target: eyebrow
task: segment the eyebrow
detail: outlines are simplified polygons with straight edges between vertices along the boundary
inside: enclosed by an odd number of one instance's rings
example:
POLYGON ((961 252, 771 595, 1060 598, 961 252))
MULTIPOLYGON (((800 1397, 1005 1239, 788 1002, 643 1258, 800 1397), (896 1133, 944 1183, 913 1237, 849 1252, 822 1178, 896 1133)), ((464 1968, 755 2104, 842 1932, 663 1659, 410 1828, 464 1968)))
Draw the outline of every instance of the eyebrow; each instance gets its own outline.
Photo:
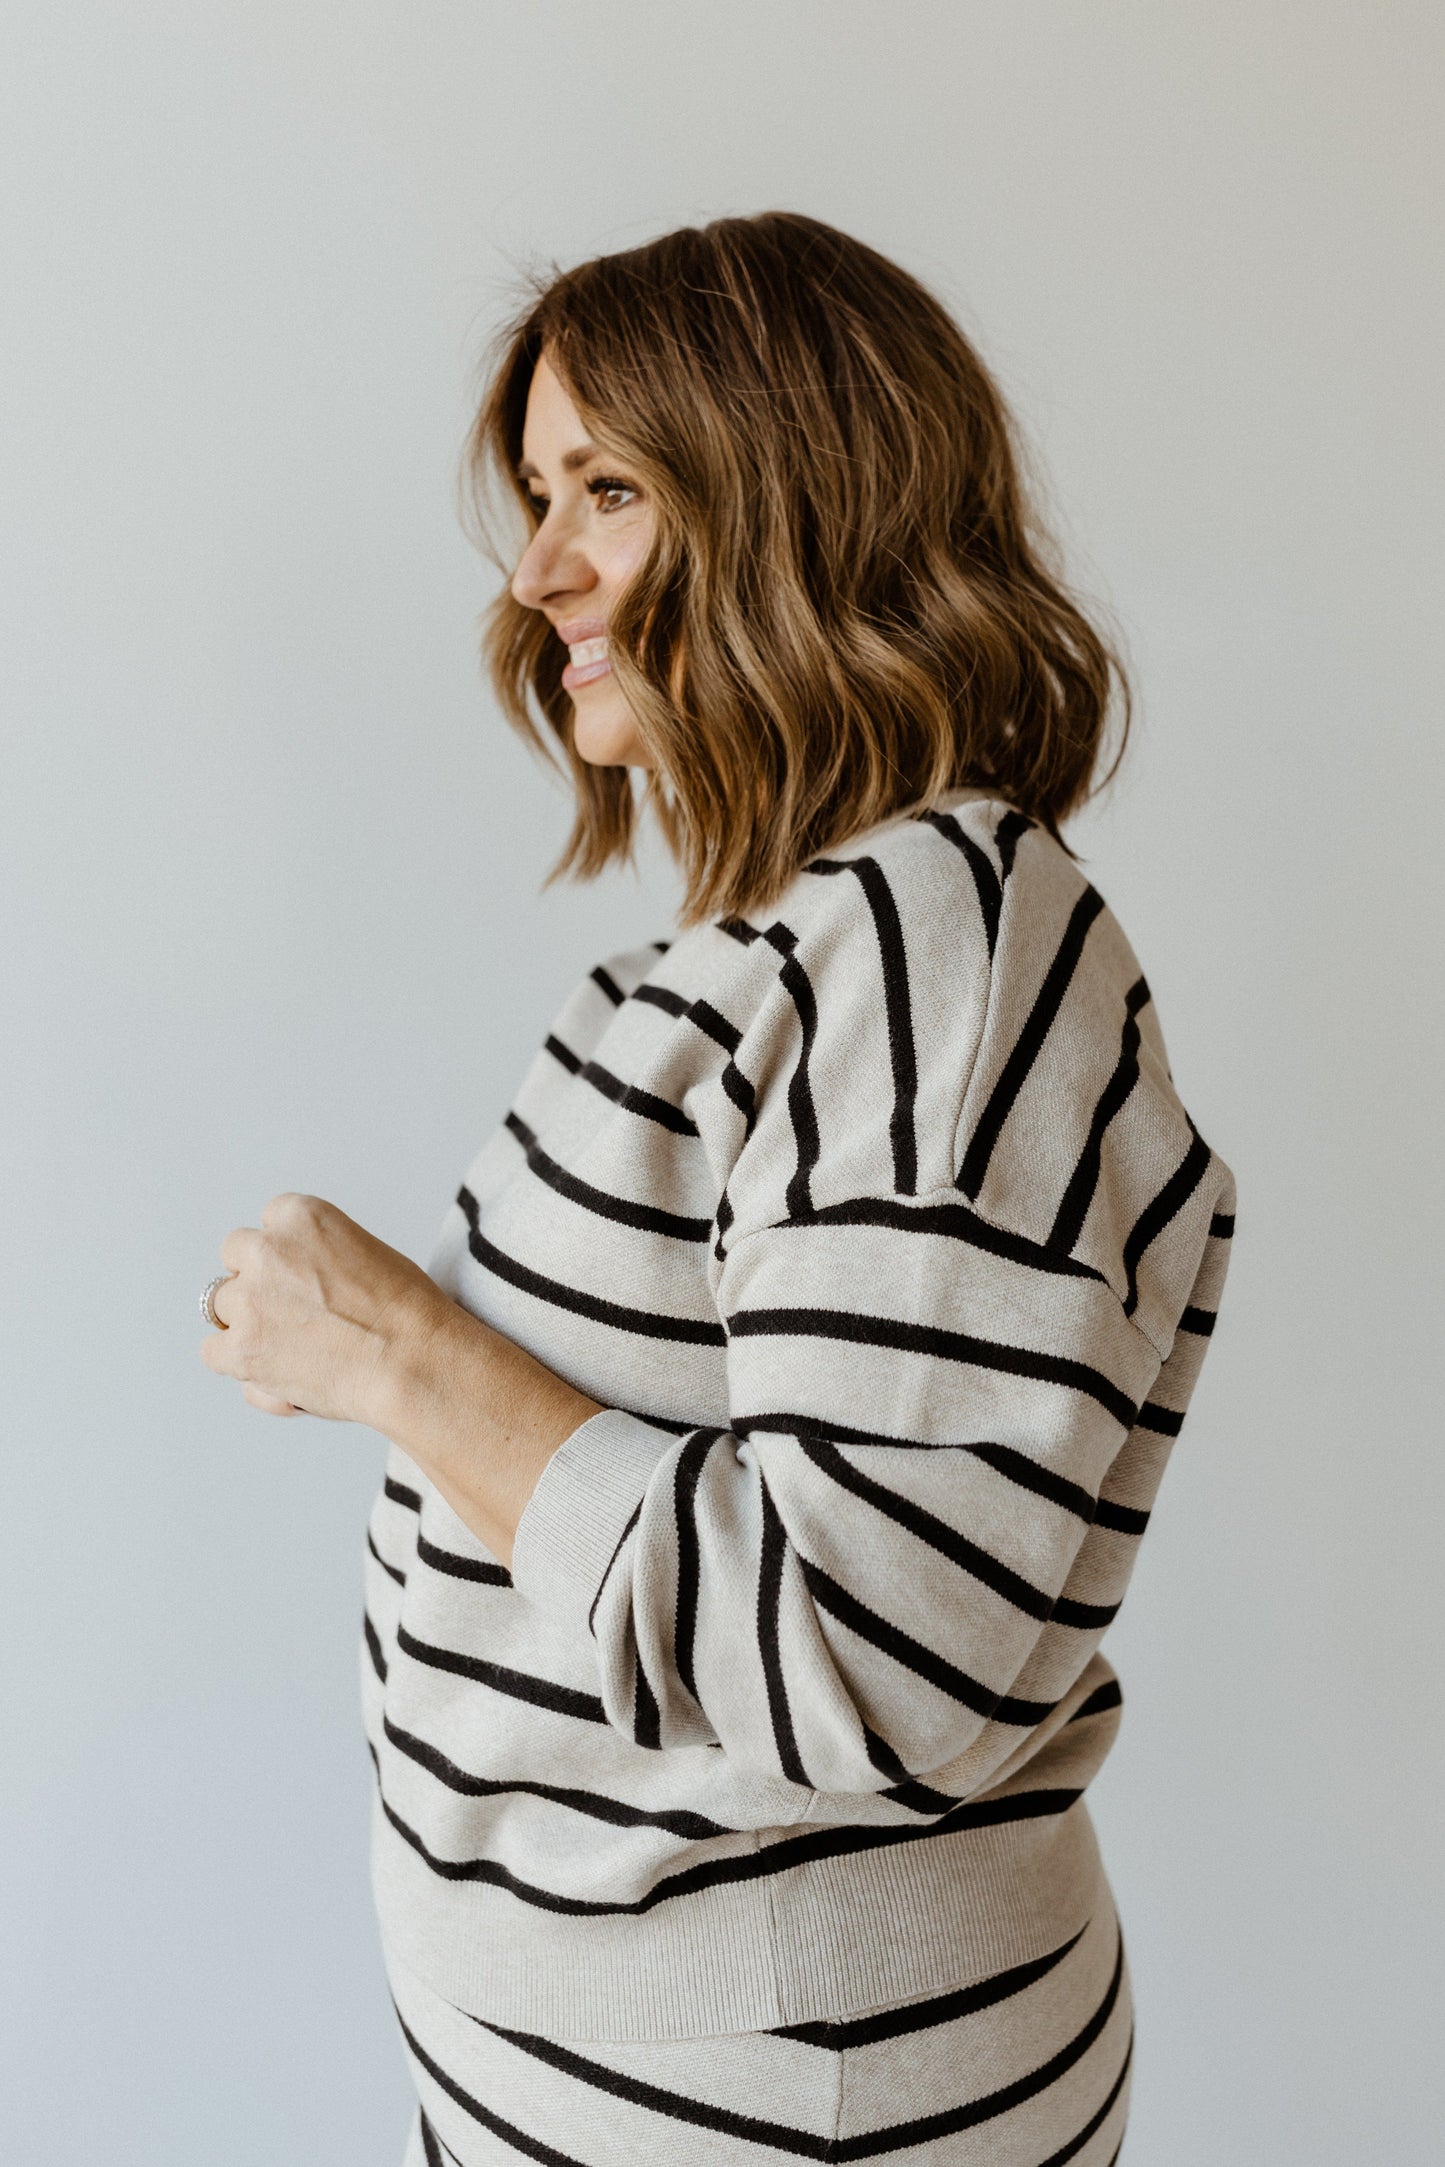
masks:
MULTIPOLYGON (((590 442, 563 453, 560 463, 564 471, 575 471, 583 467, 598 454, 598 447, 590 442)), ((542 478, 540 470, 529 461, 522 461, 516 469, 517 478, 523 481, 542 478)))

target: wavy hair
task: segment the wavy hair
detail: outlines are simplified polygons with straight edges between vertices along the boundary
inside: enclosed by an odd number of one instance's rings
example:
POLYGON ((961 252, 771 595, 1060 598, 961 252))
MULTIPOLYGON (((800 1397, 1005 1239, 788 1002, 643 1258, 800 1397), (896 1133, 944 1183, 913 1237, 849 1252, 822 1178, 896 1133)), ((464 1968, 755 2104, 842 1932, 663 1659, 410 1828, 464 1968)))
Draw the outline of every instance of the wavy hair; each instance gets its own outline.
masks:
POLYGON ((1129 690, 1118 655, 1063 586, 1027 500, 1010 415, 984 363, 942 305, 910 274, 856 239, 804 215, 773 212, 686 228, 534 282, 526 308, 501 334, 467 448, 465 473, 489 553, 505 568, 507 551, 490 539, 497 484, 531 533, 537 518, 517 473, 531 375, 544 351, 597 443, 625 464, 654 500, 655 536, 648 556, 608 615, 610 661, 654 766, 639 800, 628 768, 591 766, 574 751, 562 647, 544 618, 502 590, 486 618, 485 653, 504 714, 538 748, 559 747, 576 789, 575 825, 553 873, 589 877, 630 852, 638 816, 651 802, 686 881, 681 923, 768 906, 809 858, 905 808, 920 809, 956 787, 984 786, 1055 833, 1091 791, 1117 706, 1119 759, 1129 724, 1129 690))

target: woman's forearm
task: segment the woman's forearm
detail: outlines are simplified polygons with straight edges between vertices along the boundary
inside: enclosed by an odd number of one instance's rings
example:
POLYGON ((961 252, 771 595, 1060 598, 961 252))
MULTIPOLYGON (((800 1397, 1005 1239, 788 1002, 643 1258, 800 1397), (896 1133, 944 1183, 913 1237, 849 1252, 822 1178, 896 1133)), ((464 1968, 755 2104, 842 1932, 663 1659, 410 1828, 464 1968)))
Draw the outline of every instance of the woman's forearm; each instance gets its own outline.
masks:
POLYGON ((523 1511, 554 1451, 601 1406, 451 1300, 440 1301, 398 1340, 389 1360, 375 1426, 412 1459, 476 1536, 504 1564, 510 1567, 513 1541, 523 1511))

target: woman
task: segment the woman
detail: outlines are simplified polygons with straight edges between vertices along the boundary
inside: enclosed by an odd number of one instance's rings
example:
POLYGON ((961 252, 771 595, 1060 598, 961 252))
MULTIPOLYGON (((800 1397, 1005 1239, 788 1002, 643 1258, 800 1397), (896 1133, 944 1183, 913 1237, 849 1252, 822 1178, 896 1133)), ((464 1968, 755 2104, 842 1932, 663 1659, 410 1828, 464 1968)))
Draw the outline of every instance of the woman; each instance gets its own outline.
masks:
POLYGON ((519 494, 529 536, 489 631, 495 680, 512 721, 537 735, 533 704, 570 762, 578 815, 562 864, 585 876, 626 853, 640 811, 658 817, 686 881, 677 937, 600 964, 572 996, 451 1208, 428 1276, 320 1199, 286 1195, 226 1241, 206 1359, 264 1409, 365 1422, 392 1441, 369 1536, 365 1693, 377 1782, 375 1882, 391 1986, 421 2101, 409 2162, 873 2160, 1102 2167, 1118 2155, 1127 2107, 1132 2022, 1122 1946, 1082 1794, 1115 1734, 1121 1693, 1100 1653, 1211 1328, 1232 1226, 1232 1182, 1176 1098, 1147 987, 1122 933, 1057 836, 1096 773, 1116 671, 1107 648, 1051 574, 1027 526, 1005 412, 979 360, 940 306, 894 264, 814 220, 775 214, 684 231, 556 278, 510 333, 476 425, 472 458, 519 494))

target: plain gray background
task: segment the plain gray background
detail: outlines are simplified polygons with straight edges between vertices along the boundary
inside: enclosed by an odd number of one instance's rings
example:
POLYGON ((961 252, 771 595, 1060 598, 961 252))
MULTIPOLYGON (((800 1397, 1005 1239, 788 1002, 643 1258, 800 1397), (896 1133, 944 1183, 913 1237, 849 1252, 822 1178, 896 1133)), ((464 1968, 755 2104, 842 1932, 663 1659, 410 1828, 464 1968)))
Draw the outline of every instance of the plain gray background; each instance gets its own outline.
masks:
POLYGON ((1127 775, 1074 837, 1146 963, 1188 1105, 1240 1177, 1240 1237, 1222 1325, 1112 1646, 1127 1692, 1123 1738, 1095 1793, 1141 2004, 1134 2167, 1440 2159, 1440 910, 1442 13, 1404 0, 985 5, 385 0, 35 0, 9 15, 0 109, 3 331, 4 1050, 3 2003, 0 2154, 18 2167, 398 2167, 410 2105, 373 1938, 364 1856, 370 1780, 355 1705, 361 1535, 382 1449, 371 1433, 261 1417, 199 1365, 196 1297, 223 1234, 284 1187, 317 1190, 418 1255, 566 989, 601 954, 668 930, 669 869, 539 896, 567 807, 496 717, 478 679, 474 622, 492 583, 454 518, 454 474, 478 354, 518 263, 594 253, 721 210, 797 207, 855 231, 932 282, 982 343, 1039 449, 1076 577, 1123 625, 1143 697, 1127 775))

